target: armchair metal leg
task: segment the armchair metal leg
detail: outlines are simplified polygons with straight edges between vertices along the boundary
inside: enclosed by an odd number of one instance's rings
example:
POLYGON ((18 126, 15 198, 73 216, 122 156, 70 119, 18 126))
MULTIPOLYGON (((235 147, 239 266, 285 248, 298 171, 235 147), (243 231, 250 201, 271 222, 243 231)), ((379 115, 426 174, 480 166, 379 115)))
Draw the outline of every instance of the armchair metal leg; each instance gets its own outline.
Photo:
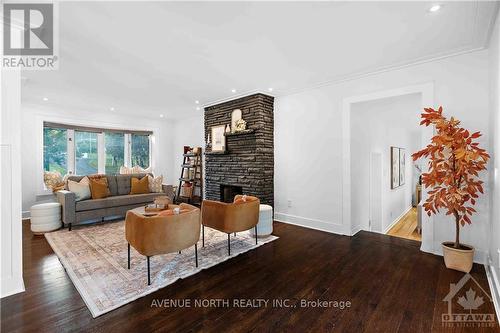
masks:
POLYGON ((230 233, 226 234, 228 235, 228 253, 229 257, 231 255, 230 242, 230 233))
POLYGON ((234 232, 234 236, 236 236, 236 232, 234 232))
POLYGON ((205 232, 204 234, 205 227, 206 226, 202 225, 202 247, 206 246, 205 245, 205 236, 204 238, 205 232))
POLYGON ((255 243, 257 246, 258 242, 258 238, 257 229, 257 225, 255 225, 255 243))
POLYGON ((148 285, 152 284, 151 283, 150 278, 150 256, 147 256, 147 267, 148 281, 148 285))
POLYGON ((197 248, 197 244, 195 244, 195 255, 196 267, 198 267, 198 257, 197 248))
POLYGON ((72 229, 72 223, 69 223, 68 226, 68 231, 71 231, 72 229))
POLYGON ((130 269, 130 258, 131 260, 130 251, 130 243, 128 243, 128 269, 130 269))

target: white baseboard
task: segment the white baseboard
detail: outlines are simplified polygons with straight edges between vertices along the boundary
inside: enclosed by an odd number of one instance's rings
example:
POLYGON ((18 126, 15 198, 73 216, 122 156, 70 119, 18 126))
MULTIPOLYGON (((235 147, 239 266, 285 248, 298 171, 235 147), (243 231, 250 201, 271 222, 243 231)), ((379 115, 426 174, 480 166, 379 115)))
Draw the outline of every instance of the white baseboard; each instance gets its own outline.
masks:
POLYGON ((488 260, 489 262, 485 267, 487 278, 491 293, 491 295, 494 305, 497 317, 498 318, 500 318, 500 282, 499 277, 497 273, 497 269, 492 265, 490 257, 488 260))
POLYGON ((341 235, 350 235, 350 230, 346 230, 345 226, 341 224, 337 224, 325 221, 298 216, 294 215, 275 212, 274 216, 274 220, 285 223, 299 226, 312 229, 328 232, 341 235))
POLYGON ((390 225, 385 228, 384 229, 383 234, 387 234, 388 231, 405 215, 414 207, 411 205, 401 213, 397 218, 392 221, 390 225))
POLYGON ((362 230, 364 230, 359 226, 354 227, 356 228, 351 229, 351 236, 354 236, 355 235, 362 230))
POLYGON ((19 293, 24 292, 25 290, 24 282, 21 275, 21 277, 14 278, 16 277, 11 277, 6 279, 2 279, 0 283, 1 286, 0 295, 1 298, 5 297, 19 293))

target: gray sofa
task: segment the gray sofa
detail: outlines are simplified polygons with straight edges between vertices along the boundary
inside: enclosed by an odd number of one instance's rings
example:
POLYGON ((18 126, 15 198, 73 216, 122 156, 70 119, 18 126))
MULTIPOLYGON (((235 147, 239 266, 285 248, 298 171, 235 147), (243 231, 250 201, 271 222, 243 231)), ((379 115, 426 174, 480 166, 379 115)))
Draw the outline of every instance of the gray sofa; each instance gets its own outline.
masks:
MULTIPOLYGON (((154 193, 130 195, 132 177, 141 178, 147 174, 131 174, 129 175, 106 175, 111 196, 101 199, 91 199, 79 201, 75 201, 75 193, 69 191, 66 183, 65 190, 57 191, 57 200, 62 206, 62 221, 71 230, 72 225, 85 221, 99 219, 104 220, 105 217, 112 216, 125 216, 128 210, 142 206, 152 202, 157 196, 169 196, 173 201, 174 193, 172 185, 163 185, 163 193, 154 193)), ((68 180, 79 181, 85 176, 70 176, 68 180)))

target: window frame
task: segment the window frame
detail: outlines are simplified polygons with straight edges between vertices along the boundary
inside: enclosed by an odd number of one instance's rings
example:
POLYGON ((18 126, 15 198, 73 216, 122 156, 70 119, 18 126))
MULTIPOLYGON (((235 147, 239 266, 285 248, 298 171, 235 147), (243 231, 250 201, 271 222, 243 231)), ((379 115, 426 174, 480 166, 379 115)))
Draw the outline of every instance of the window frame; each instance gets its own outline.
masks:
MULTIPOLYGON (((131 136, 136 131, 128 130, 122 130, 110 129, 107 131, 104 129, 94 129, 90 127, 82 127, 82 129, 74 129, 75 126, 67 126, 72 128, 66 128, 67 150, 67 159, 66 163, 67 167, 67 172, 74 175, 76 170, 76 150, 75 131, 85 132, 85 128, 89 132, 93 132, 97 133, 97 145, 98 165, 97 172, 100 174, 106 174, 106 156, 105 133, 114 132, 123 134, 124 145, 124 166, 128 167, 132 167, 131 163, 132 159, 132 143, 131 136)), ((149 167, 153 166, 153 131, 137 131, 137 134, 142 135, 147 135, 149 144, 149 167)), ((64 125, 60 126, 52 126, 43 121, 42 126, 42 149, 41 153, 42 163, 41 169, 45 171, 43 160, 44 160, 43 140, 43 133, 45 128, 65 128, 64 125)), ((43 194, 48 193, 44 189, 43 194)))

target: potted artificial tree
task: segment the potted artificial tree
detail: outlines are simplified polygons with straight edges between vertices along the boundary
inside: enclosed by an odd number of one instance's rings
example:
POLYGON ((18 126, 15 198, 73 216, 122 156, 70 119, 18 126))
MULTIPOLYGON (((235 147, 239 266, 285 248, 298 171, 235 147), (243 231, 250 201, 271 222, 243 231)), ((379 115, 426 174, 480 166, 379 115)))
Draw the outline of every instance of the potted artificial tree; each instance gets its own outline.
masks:
POLYGON ((452 117, 448 119, 443 116, 441 106, 439 109, 425 108, 420 124, 425 126, 434 125, 437 133, 426 147, 412 155, 414 161, 420 158, 428 158, 429 170, 422 174, 422 181, 425 187, 429 189, 428 196, 423 206, 428 215, 436 214, 442 209, 446 211, 446 215, 454 217, 456 231, 455 242, 442 242, 444 258, 446 267, 464 272, 470 272, 473 263, 474 247, 460 243, 460 226, 471 223, 471 215, 477 211, 473 208, 479 193, 483 193, 483 183, 479 178, 479 172, 486 170, 486 166, 489 156, 485 150, 479 147, 479 143, 474 141, 481 136, 480 132, 471 133, 460 126, 460 121, 452 117))

